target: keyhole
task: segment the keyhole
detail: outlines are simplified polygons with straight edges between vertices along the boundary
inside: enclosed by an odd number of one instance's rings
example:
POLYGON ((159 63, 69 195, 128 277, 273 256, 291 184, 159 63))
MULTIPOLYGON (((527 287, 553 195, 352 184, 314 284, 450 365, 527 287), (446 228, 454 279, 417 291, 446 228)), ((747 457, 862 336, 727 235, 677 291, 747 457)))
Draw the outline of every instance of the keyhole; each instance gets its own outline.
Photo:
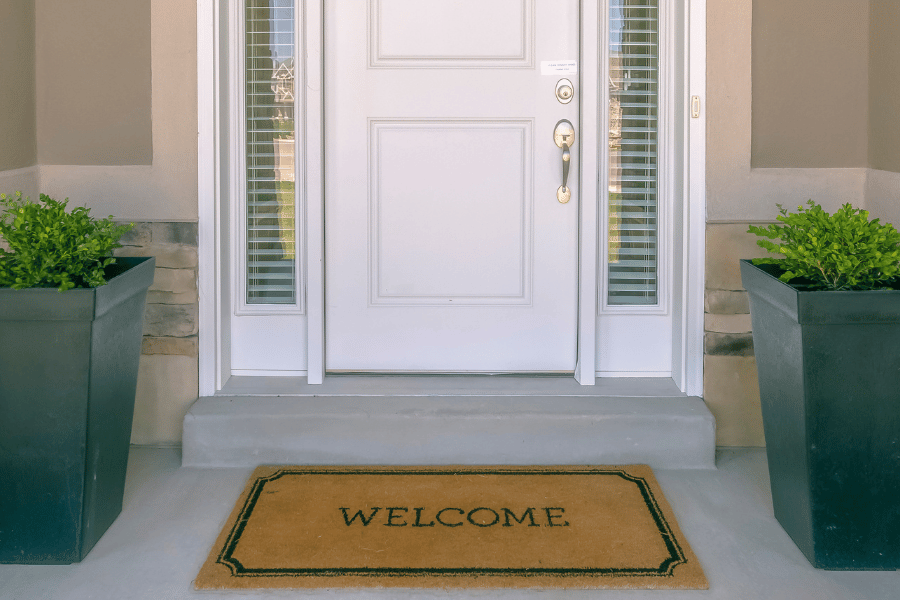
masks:
POLYGON ((572 82, 568 79, 562 79, 557 82, 555 91, 558 101, 563 104, 566 104, 570 102, 574 94, 574 88, 572 82))

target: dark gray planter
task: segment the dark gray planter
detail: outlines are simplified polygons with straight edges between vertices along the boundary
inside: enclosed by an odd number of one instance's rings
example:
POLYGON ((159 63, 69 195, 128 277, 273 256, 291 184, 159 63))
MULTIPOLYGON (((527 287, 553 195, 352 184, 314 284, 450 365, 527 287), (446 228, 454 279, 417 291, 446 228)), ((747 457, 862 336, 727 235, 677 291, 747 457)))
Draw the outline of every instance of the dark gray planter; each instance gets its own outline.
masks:
POLYGON ((0 563, 63 564, 82 560, 121 511, 131 430, 147 290, 154 278, 154 258, 118 258, 111 272, 117 273, 107 285, 92 289, 75 289, 60 293, 55 289, 0 290, 0 563))
POLYGON ((835 570, 900 570, 900 291, 799 291, 777 279, 775 267, 740 261, 743 285, 749 291, 753 331, 775 517, 815 567, 835 570))

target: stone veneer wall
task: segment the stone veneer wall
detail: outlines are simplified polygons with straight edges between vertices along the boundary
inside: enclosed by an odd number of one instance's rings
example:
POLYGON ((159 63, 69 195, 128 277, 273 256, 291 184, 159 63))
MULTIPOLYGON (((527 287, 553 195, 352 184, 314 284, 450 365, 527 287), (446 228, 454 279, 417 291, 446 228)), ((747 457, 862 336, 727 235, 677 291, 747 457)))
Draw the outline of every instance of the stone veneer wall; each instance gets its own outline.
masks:
POLYGON ((758 383, 753 347, 748 295, 741 283, 738 260, 763 256, 768 254, 756 245, 757 236, 747 233, 748 222, 708 223, 707 229, 705 316, 704 399, 716 418, 717 428, 717 446, 765 446, 758 383))
POLYGON ((198 251, 198 228, 196 222, 137 222, 132 230, 119 241, 124 246, 116 251, 117 256, 154 256, 156 260, 155 280, 148 293, 132 440, 134 444, 157 445, 175 445, 180 443, 183 417, 198 395, 198 296, 197 285, 198 251))

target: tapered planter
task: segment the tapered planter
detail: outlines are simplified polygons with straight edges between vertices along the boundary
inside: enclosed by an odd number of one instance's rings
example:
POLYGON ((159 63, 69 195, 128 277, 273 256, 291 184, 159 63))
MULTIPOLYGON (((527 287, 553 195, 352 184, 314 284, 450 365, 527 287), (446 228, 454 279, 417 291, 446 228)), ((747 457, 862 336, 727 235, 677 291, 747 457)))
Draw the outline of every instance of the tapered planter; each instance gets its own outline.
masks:
POLYGON ((777 279, 775 267, 764 265, 758 267, 745 260, 740 263, 743 285, 749 292, 753 331, 775 517, 815 567, 836 570, 900 569, 900 291, 799 291, 777 279))
POLYGON ((59 292, 55 289, 0 290, 0 563, 57 564, 81 561, 121 512, 132 423, 146 296, 154 275, 154 258, 119 258, 107 273, 116 273, 105 286, 59 292))

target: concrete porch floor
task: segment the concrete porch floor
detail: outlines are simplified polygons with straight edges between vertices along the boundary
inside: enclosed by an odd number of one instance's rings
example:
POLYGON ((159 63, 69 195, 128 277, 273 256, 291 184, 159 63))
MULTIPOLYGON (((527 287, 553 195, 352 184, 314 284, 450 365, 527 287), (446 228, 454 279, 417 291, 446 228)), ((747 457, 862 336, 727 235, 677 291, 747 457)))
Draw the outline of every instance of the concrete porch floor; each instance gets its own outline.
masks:
POLYGON ((131 453, 122 514, 81 564, 53 566, 0 565, 0 597, 4 600, 117 600, 136 599, 169 600, 192 598, 233 600, 271 598, 344 598, 355 599, 474 598, 597 599, 659 600, 693 598, 744 600, 892 600, 900 597, 900 572, 834 572, 814 570, 773 518, 764 449, 720 449, 717 454, 717 470, 656 470, 656 474, 685 534, 701 563, 710 582, 709 591, 605 591, 515 590, 449 591, 388 590, 330 591, 196 592, 191 585, 252 469, 248 468, 182 468, 179 449, 134 447, 131 453))

